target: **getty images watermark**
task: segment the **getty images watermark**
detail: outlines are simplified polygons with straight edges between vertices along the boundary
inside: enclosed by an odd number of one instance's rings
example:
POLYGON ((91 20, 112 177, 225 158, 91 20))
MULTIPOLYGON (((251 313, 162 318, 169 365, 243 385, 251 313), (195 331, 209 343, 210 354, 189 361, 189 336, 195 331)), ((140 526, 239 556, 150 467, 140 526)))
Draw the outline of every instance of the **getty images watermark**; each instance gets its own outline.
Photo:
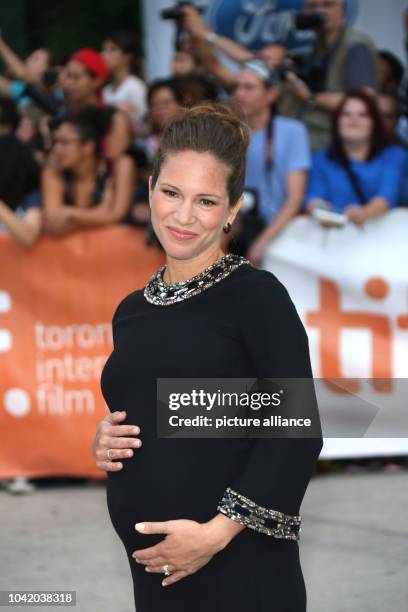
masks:
POLYGON ((159 437, 306 437, 316 437, 320 435, 320 422, 313 382, 309 379, 303 379, 294 386, 293 381, 284 379, 234 378, 168 379, 157 379, 157 420, 159 437))
POLYGON ((338 379, 270 378, 157 378, 157 437, 174 438, 223 438, 227 437, 254 438, 337 437, 408 437, 408 412, 407 407, 408 379, 338 379))

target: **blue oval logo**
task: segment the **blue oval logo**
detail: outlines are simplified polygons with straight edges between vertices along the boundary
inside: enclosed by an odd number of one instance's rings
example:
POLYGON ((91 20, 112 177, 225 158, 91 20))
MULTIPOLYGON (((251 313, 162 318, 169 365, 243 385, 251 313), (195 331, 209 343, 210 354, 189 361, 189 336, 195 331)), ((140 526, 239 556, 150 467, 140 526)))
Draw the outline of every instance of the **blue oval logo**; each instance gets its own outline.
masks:
MULTIPOLYGON (((293 17, 295 13, 303 11, 304 0, 214 0, 207 11, 207 21, 212 29, 218 33, 234 40, 251 50, 256 51, 269 44, 280 43, 292 49, 310 48, 316 35, 311 31, 305 31, 295 30, 293 26, 293 17)), ((358 14, 358 0, 345 0, 346 19, 349 24, 354 24, 358 14)))

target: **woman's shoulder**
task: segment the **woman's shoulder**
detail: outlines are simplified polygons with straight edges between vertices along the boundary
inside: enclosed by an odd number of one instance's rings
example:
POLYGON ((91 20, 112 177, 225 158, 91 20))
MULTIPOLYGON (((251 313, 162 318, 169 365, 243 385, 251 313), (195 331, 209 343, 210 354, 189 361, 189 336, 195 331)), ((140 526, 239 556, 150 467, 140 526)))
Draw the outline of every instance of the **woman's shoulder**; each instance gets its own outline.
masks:
POLYGON ((125 175, 129 175, 135 173, 135 162, 133 157, 127 152, 123 152, 117 156, 114 160, 108 160, 107 167, 110 175, 114 176, 120 179, 125 175))
POLYGON ((278 299, 283 296, 289 296, 285 286, 273 272, 250 265, 243 265, 239 268, 239 272, 236 276, 236 282, 235 284, 236 292, 240 297, 240 301, 258 301, 259 303, 267 301, 271 299, 278 299))
POLYGON ((280 115, 276 115, 275 120, 274 118, 274 123, 277 129, 284 131, 292 135, 299 135, 299 133, 304 133, 306 130, 305 126, 303 122, 297 119, 280 115))
POLYGON ((381 153, 382 160, 386 160, 392 163, 396 161, 403 161, 407 160, 408 156, 408 152, 404 148, 397 144, 391 144, 386 146, 381 153))
POLYGON ((50 158, 44 165, 41 171, 42 176, 43 180, 53 179, 56 180, 61 180, 65 177, 65 172, 61 171, 54 162, 50 158))
POLYGON ((288 290, 282 281, 272 272, 268 270, 256 268, 252 266, 243 265, 240 272, 236 277, 234 296, 234 305, 241 321, 256 320, 260 323, 264 322, 265 326, 274 325, 285 329, 289 327, 298 329, 305 335, 305 330, 298 312, 288 290))
POLYGON ((124 85, 125 83, 127 89, 135 91, 139 93, 139 92, 143 92, 147 91, 147 86, 145 82, 140 78, 133 74, 128 76, 124 82, 124 85))
POLYGON ((144 288, 140 289, 136 289, 128 294, 120 301, 115 310, 112 319, 112 323, 114 324, 121 318, 128 315, 133 314, 138 310, 143 303, 144 298, 143 294, 144 288))

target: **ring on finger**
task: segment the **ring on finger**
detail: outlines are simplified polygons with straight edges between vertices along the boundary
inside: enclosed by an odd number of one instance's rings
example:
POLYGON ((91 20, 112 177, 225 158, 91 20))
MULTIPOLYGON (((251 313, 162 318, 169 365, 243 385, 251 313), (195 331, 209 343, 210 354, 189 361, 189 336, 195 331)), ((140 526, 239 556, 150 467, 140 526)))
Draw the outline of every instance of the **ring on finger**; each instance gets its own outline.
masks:
POLYGON ((166 565, 163 565, 163 571, 166 576, 172 575, 171 574, 171 572, 170 567, 172 567, 168 564, 164 564, 166 565))
POLYGON ((107 449, 106 454, 107 461, 110 461, 108 462, 112 461, 112 459, 110 455, 111 449, 107 449))

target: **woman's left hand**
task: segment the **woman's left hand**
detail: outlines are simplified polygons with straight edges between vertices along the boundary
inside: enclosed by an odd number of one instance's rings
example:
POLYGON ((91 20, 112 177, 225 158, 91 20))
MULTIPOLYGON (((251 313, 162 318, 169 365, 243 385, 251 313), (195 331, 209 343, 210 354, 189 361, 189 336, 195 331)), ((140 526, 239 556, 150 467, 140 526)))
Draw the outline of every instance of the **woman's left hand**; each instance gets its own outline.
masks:
POLYGON ((362 225, 367 219, 367 215, 364 206, 360 205, 350 205, 344 211, 346 216, 348 220, 358 225, 362 225))
MULTIPOLYGON (((231 538, 226 533, 222 528, 216 527, 214 521, 203 523, 185 519, 179 519, 162 522, 146 522, 138 524, 137 530, 141 533, 146 534, 162 533, 167 534, 164 540, 152 547, 134 551, 132 555, 136 562, 146 565, 146 571, 154 573, 164 573, 163 566, 168 564, 171 575, 165 577, 162 583, 163 586, 174 583, 187 576, 194 573, 210 561, 214 554, 222 550, 231 538), (139 525, 145 525, 142 530, 139 525)), ((225 520, 232 522, 229 518, 225 520)))

